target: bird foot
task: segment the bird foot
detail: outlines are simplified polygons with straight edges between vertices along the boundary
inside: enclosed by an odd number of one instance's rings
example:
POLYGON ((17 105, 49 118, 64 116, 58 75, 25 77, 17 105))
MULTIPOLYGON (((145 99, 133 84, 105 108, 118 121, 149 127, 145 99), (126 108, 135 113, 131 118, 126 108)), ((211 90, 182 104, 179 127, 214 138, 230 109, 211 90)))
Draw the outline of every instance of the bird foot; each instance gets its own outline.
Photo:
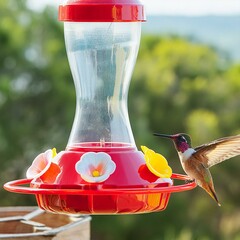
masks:
POLYGON ((190 179, 185 181, 186 184, 192 183, 196 180, 194 179, 190 179))

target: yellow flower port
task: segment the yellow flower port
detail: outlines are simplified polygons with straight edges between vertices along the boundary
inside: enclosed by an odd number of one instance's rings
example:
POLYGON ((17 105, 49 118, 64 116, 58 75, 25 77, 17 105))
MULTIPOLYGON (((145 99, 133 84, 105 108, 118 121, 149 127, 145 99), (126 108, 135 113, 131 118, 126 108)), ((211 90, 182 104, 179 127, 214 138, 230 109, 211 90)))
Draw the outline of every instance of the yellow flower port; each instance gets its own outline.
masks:
POLYGON ((145 146, 141 146, 142 151, 143 151, 146 164, 149 170, 155 175, 162 178, 170 178, 172 174, 172 170, 164 156, 160 155, 162 154, 157 153, 150 149, 145 146))

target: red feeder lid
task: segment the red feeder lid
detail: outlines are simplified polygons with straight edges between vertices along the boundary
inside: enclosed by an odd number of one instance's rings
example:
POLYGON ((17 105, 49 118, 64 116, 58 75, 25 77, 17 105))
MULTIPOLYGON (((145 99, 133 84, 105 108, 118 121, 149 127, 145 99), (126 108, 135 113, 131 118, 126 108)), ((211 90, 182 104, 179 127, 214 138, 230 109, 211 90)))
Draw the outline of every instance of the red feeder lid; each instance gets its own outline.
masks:
POLYGON ((69 22, 137 22, 146 21, 145 13, 143 4, 138 0, 68 0, 67 3, 59 6, 59 20, 69 22))

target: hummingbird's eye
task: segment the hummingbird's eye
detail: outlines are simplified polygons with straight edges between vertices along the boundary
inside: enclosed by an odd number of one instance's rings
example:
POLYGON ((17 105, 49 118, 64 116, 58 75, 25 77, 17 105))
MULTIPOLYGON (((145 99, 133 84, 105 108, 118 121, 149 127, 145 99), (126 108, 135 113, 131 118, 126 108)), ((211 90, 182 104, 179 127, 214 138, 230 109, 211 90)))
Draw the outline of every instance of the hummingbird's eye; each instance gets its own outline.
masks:
POLYGON ((182 136, 179 136, 179 140, 182 142, 187 142, 186 138, 182 136))

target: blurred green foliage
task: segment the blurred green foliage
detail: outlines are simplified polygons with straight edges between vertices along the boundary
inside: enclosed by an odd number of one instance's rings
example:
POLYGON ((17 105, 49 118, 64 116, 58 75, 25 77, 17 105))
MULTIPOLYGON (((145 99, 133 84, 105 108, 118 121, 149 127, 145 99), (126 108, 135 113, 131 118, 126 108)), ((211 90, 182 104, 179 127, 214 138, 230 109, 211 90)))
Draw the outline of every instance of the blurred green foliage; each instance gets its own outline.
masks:
MULTIPOLYGON (((19 178, 23 178, 27 168, 36 154, 54 146, 59 150, 64 149, 71 129, 75 108, 75 92, 65 50, 62 24, 57 22, 57 10, 48 8, 41 12, 33 12, 27 8, 25 1, 1 0, 0 5, 0 161, 1 165, 0 176, 0 183, 19 178)), ((132 126, 137 145, 144 144, 165 155, 175 172, 183 173, 172 143, 152 136, 153 132, 169 133, 186 132, 191 134, 193 146, 224 136, 239 134, 240 130, 240 64, 229 62, 210 47, 175 37, 143 36, 138 59, 135 69, 129 93, 129 109, 132 126)), ((168 207, 164 212, 141 215, 117 216, 94 216, 92 224, 92 239, 103 240, 118 240, 147 239, 152 240, 167 239, 187 240, 194 239, 204 240, 213 239, 240 240, 240 207, 239 203, 240 195, 239 179, 240 166, 238 157, 213 168, 212 173, 215 180, 216 191, 223 206, 219 208, 211 198, 202 190, 198 188, 190 192, 172 194, 168 207)), ((19 205, 36 205, 34 197, 9 193, 1 189, 0 206, 19 205)))

